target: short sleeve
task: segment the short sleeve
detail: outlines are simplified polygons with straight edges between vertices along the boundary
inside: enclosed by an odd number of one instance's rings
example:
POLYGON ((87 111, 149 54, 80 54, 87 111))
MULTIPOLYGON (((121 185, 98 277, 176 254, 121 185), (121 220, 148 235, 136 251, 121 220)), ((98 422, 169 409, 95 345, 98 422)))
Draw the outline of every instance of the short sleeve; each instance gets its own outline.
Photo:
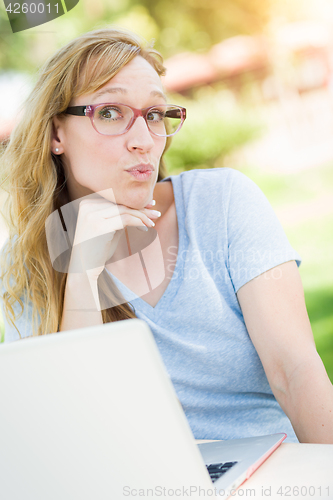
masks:
POLYGON ((266 197, 257 185, 241 172, 230 169, 229 183, 226 198, 227 237, 228 241, 228 268, 235 292, 246 283, 263 273, 287 261, 295 260, 299 267, 301 263, 301 257, 291 246, 281 224, 266 197))
MULTIPOLYGON (((32 305, 30 300, 28 304, 25 302, 23 297, 21 297, 24 307, 23 312, 19 319, 16 319, 15 324, 21 335, 22 339, 27 337, 32 336, 32 305)), ((9 322, 7 320, 4 309, 4 305, 3 296, 6 290, 5 290, 2 279, 0 282, 0 295, 1 311, 2 317, 4 324, 4 343, 14 342, 12 341, 20 340, 20 336, 15 327, 9 322)), ((16 318, 21 311, 21 305, 16 301, 13 306, 16 318)), ((0 250, 0 254, 4 247, 8 243, 8 238, 0 250)))
MULTIPOLYGON (((30 302, 28 305, 24 302, 24 309, 22 315, 19 319, 16 319, 15 324, 21 335, 21 337, 14 326, 10 323, 8 323, 4 310, 4 304, 2 298, 1 298, 1 311, 4 324, 4 343, 8 343, 28 337, 32 336, 32 306, 30 302)), ((20 305, 16 302, 13 306, 14 311, 16 316, 20 313, 21 309, 20 305)), ((1 297, 2 297, 5 289, 1 288, 1 297)))

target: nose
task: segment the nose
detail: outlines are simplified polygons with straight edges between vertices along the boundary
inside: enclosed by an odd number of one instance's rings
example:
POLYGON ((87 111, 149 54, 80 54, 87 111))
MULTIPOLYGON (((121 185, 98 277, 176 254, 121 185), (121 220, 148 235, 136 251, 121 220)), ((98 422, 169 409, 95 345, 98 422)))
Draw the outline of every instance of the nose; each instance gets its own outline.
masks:
POLYGON ((142 116, 137 117, 132 126, 128 132, 128 141, 127 145, 129 150, 138 150, 143 153, 146 153, 150 151, 154 145, 154 140, 148 128, 148 126, 145 120, 142 116))

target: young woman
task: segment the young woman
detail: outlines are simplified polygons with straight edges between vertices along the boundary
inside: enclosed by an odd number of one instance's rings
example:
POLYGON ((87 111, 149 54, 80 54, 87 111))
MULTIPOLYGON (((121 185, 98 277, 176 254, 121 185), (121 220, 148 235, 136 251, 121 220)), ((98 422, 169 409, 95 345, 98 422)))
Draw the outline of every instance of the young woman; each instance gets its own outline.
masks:
POLYGON ((9 198, 7 217, 10 233, 2 252, 1 263, 6 342, 28 337, 137 317, 146 321, 151 329, 196 438, 224 439, 286 431, 289 441, 333 443, 333 390, 315 346, 305 306, 303 290, 298 269, 300 258, 290 245, 266 198, 255 184, 242 174, 231 169, 194 170, 166 178, 163 156, 172 135, 180 130, 186 115, 184 108, 167 102, 160 79, 164 72, 161 56, 151 48, 145 48, 136 36, 123 30, 105 29, 85 34, 70 42, 47 62, 26 104, 24 116, 13 132, 2 159, 2 173, 9 198))

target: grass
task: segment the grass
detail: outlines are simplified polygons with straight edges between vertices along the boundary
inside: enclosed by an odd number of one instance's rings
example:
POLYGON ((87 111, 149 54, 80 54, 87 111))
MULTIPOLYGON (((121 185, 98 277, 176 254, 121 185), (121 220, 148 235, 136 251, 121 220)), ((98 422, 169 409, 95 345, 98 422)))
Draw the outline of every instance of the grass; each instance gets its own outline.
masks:
POLYGON ((333 194, 333 164, 328 164, 318 168, 292 174, 263 172, 251 167, 245 168, 241 170, 259 185, 277 212, 284 206, 288 206, 290 213, 290 221, 286 220, 282 224, 292 247, 302 256, 302 263, 299 269, 304 289, 306 304, 318 352, 322 359, 330 379, 333 383, 333 243, 333 210, 328 205, 326 214, 321 212, 317 215, 314 213, 292 223, 293 210, 301 203, 312 202, 329 193, 333 194))

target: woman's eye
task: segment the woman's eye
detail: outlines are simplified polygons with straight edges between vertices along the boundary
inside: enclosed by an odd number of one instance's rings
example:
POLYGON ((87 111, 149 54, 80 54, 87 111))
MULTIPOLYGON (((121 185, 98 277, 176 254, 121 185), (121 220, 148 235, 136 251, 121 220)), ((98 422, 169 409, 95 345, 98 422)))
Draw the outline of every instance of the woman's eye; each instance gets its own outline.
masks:
POLYGON ((164 112, 156 110, 152 110, 154 111, 150 111, 147 115, 147 120, 157 122, 163 121, 165 114, 164 112))
POLYGON ((122 117, 122 116, 119 109, 115 108, 112 108, 107 107, 103 108, 98 111, 98 115, 100 119, 111 120, 116 120, 122 117))

